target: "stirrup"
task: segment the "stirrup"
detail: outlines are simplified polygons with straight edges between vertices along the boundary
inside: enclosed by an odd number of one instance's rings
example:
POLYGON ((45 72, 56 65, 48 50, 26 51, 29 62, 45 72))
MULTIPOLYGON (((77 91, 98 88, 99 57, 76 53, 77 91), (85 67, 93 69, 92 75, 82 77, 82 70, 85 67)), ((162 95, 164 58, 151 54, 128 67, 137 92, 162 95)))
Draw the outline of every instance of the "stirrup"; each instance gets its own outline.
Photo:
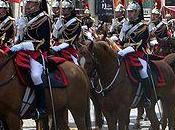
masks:
POLYGON ((32 115, 32 119, 35 120, 39 120, 45 117, 46 116, 46 112, 44 110, 42 111, 38 111, 36 108, 36 110, 32 115))

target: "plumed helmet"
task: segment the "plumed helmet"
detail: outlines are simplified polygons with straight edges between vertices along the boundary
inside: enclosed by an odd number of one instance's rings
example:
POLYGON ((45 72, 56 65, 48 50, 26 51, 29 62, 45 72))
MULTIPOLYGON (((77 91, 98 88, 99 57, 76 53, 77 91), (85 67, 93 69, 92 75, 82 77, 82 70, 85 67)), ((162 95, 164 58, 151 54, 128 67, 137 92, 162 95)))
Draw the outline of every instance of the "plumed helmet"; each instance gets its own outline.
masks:
POLYGON ((55 8, 60 6, 60 3, 58 1, 54 1, 52 4, 53 9, 55 6, 55 8))
POLYGON ((9 8, 9 7, 8 3, 4 2, 5 1, 0 0, 0 8, 9 8))
POLYGON ((90 13, 89 9, 85 9, 84 12, 84 14, 90 14, 90 13))
POLYGON ((135 2, 130 2, 129 5, 128 5, 126 10, 129 11, 129 10, 133 10, 140 11, 141 9, 140 5, 136 2, 134 1, 135 2))
POLYGON ((160 15, 161 14, 159 9, 155 8, 152 10, 152 14, 155 14, 160 15))
POLYGON ((62 3, 62 8, 74 8, 74 4, 69 0, 63 0, 62 3))
POLYGON ((123 5, 119 3, 119 4, 115 9, 116 12, 124 12, 125 10, 124 6, 123 5))

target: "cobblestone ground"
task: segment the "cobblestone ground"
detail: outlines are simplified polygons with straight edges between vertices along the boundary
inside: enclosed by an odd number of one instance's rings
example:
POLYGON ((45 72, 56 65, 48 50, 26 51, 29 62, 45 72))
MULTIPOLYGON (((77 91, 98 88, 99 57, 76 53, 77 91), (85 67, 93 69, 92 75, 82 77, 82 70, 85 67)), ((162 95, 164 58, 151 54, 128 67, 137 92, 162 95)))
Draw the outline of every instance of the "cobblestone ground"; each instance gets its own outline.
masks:
MULTIPOLYGON (((139 129, 135 129, 133 128, 136 121, 137 110, 135 109, 134 108, 131 112, 130 117, 130 130, 137 130, 139 129)), ((35 130, 35 122, 32 120, 24 120, 23 130, 35 130)), ((150 125, 150 123, 151 122, 147 121, 142 120, 141 123, 141 128, 138 130, 148 130, 150 125)), ((77 130, 76 127, 76 126, 72 117, 70 113, 69 114, 69 125, 71 128, 71 130, 77 130)), ((93 111, 93 107, 91 107, 91 115, 92 119, 91 117, 92 123, 94 120, 94 116, 92 115, 94 115, 93 111)), ((103 129, 101 130, 108 130, 107 128, 106 121, 104 125, 103 124, 103 129)), ((159 118, 159 113, 157 108, 156 106, 156 111, 159 118)), ((168 128, 166 129, 168 130, 168 128)))

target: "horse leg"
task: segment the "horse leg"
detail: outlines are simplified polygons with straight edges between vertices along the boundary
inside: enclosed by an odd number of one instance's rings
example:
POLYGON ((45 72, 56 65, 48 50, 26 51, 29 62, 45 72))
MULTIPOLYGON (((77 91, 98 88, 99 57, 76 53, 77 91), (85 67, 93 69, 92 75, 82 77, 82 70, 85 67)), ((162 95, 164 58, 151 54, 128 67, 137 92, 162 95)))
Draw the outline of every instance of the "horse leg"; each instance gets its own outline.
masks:
POLYGON ((102 126, 104 122, 102 113, 100 105, 96 92, 93 91, 95 90, 91 90, 90 93, 90 97, 92 101, 94 106, 95 120, 95 126, 101 128, 102 128, 102 126))
POLYGON ((57 127, 61 130, 69 130, 68 123, 68 111, 65 107, 65 109, 62 109, 56 112, 56 119, 57 127))
POLYGON ((83 110, 83 108, 78 108, 80 109, 77 108, 75 109, 69 109, 72 114, 73 117, 77 126, 78 130, 87 130, 88 129, 86 125, 86 118, 85 120, 86 110, 85 112, 86 109, 83 110))
POLYGON ((154 130, 159 130, 160 128, 159 127, 159 123, 155 110, 155 106, 154 108, 155 104, 154 105, 152 104, 153 105, 149 108, 145 108, 146 112, 147 115, 149 120, 150 120, 151 124, 151 129, 154 130))
POLYGON ((8 130, 20 130, 21 129, 20 124, 20 120, 18 116, 12 113, 8 113, 6 120, 8 128, 10 129, 8 130))
POLYGON ((126 106, 124 106, 120 108, 118 114, 119 112, 118 118, 119 116, 118 129, 119 130, 129 130, 129 125, 130 119, 129 118, 130 114, 130 110, 128 107, 128 110, 126 106))
POLYGON ((103 112, 107 122, 108 128, 110 130, 116 130, 117 128, 117 118, 115 112, 109 112, 105 111, 103 112))
POLYGON ((138 111, 135 125, 132 127, 136 129, 140 128, 140 121, 142 118, 143 113, 144 115, 144 108, 142 107, 138 107, 138 111))

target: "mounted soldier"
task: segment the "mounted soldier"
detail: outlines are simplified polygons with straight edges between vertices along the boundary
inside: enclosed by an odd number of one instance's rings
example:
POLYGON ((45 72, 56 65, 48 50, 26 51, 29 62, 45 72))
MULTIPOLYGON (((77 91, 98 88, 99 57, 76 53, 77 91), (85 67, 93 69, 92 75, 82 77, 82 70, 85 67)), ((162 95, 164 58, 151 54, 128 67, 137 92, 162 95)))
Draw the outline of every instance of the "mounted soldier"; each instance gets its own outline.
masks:
POLYGON ((75 8, 72 2, 70 1, 64 0, 62 3, 62 13, 63 17, 59 18, 56 23, 53 30, 53 36, 57 43, 57 45, 52 47, 51 48, 56 52, 63 52, 62 55, 65 58, 72 61, 76 64, 78 64, 77 59, 77 50, 78 42, 81 31, 81 22, 76 16, 75 12, 75 8), (64 55, 66 52, 66 56, 64 55))
POLYGON ((89 28, 91 28, 95 22, 95 19, 92 17, 91 16, 89 9, 85 9, 84 12, 84 14, 82 20, 82 26, 86 26, 85 25, 89 28))
POLYGON ((149 37, 149 35, 148 26, 144 23, 146 22, 142 21, 140 13, 141 12, 141 8, 139 4, 136 2, 131 2, 127 7, 126 12, 127 10, 127 15, 128 21, 125 21, 121 30, 119 38, 120 38, 121 44, 123 46, 123 50, 121 50, 117 53, 122 57, 124 57, 125 56, 129 63, 133 68, 139 76, 143 90, 144 90, 143 94, 143 98, 145 106, 145 107, 150 106, 150 100, 148 92, 149 80, 147 70, 147 62, 145 50, 146 49, 149 37))
POLYGON ((166 41, 168 37, 167 32, 167 27, 166 22, 162 20, 162 16, 160 12, 160 10, 155 7, 152 11, 151 23, 150 21, 149 25, 150 39, 150 45, 153 49, 154 48, 160 43, 166 41))
POLYGON ((91 17, 91 15, 89 9, 85 9, 83 18, 82 19, 82 30, 83 34, 84 38, 83 36, 84 40, 94 41, 92 40, 94 40, 93 32, 94 34, 95 26, 94 28, 95 19, 91 17))
POLYGON ((34 120, 35 119, 39 119, 45 116, 46 112, 45 109, 45 96, 44 85, 41 76, 43 73, 44 67, 45 61, 44 63, 44 58, 47 54, 47 52, 50 48, 50 36, 51 22, 49 17, 45 11, 47 11, 46 4, 44 1, 36 0, 27 0, 25 4, 25 16, 27 17, 22 17, 19 21, 18 29, 19 29, 23 30, 24 34, 21 36, 24 36, 17 40, 19 40, 20 44, 15 45, 9 49, 13 52, 21 51, 22 50, 27 54, 29 55, 30 59, 30 70, 31 78, 33 82, 36 98, 36 107, 37 107, 36 111, 33 115, 34 120))
POLYGON ((119 3, 119 4, 115 9, 115 16, 116 14, 115 19, 112 19, 112 24, 110 28, 110 32, 111 34, 115 34, 119 35, 120 31, 121 31, 122 25, 126 19, 125 18, 125 9, 123 5, 119 3))
POLYGON ((54 1, 52 4, 52 10, 51 14, 53 19, 53 21, 55 24, 58 19, 60 15, 60 6, 59 8, 60 5, 58 1, 54 1))
POLYGON ((12 18, 12 14, 9 4, 4 1, 2 1, 0 0, 0 47, 2 48, 4 46, 11 46, 11 44, 12 44, 14 40, 15 30, 15 26, 14 22, 15 20, 16 19, 12 18))
POLYGON ((175 26, 175 22, 172 18, 171 14, 166 14, 165 17, 166 21, 167 20, 168 34, 169 37, 173 37, 175 26))

